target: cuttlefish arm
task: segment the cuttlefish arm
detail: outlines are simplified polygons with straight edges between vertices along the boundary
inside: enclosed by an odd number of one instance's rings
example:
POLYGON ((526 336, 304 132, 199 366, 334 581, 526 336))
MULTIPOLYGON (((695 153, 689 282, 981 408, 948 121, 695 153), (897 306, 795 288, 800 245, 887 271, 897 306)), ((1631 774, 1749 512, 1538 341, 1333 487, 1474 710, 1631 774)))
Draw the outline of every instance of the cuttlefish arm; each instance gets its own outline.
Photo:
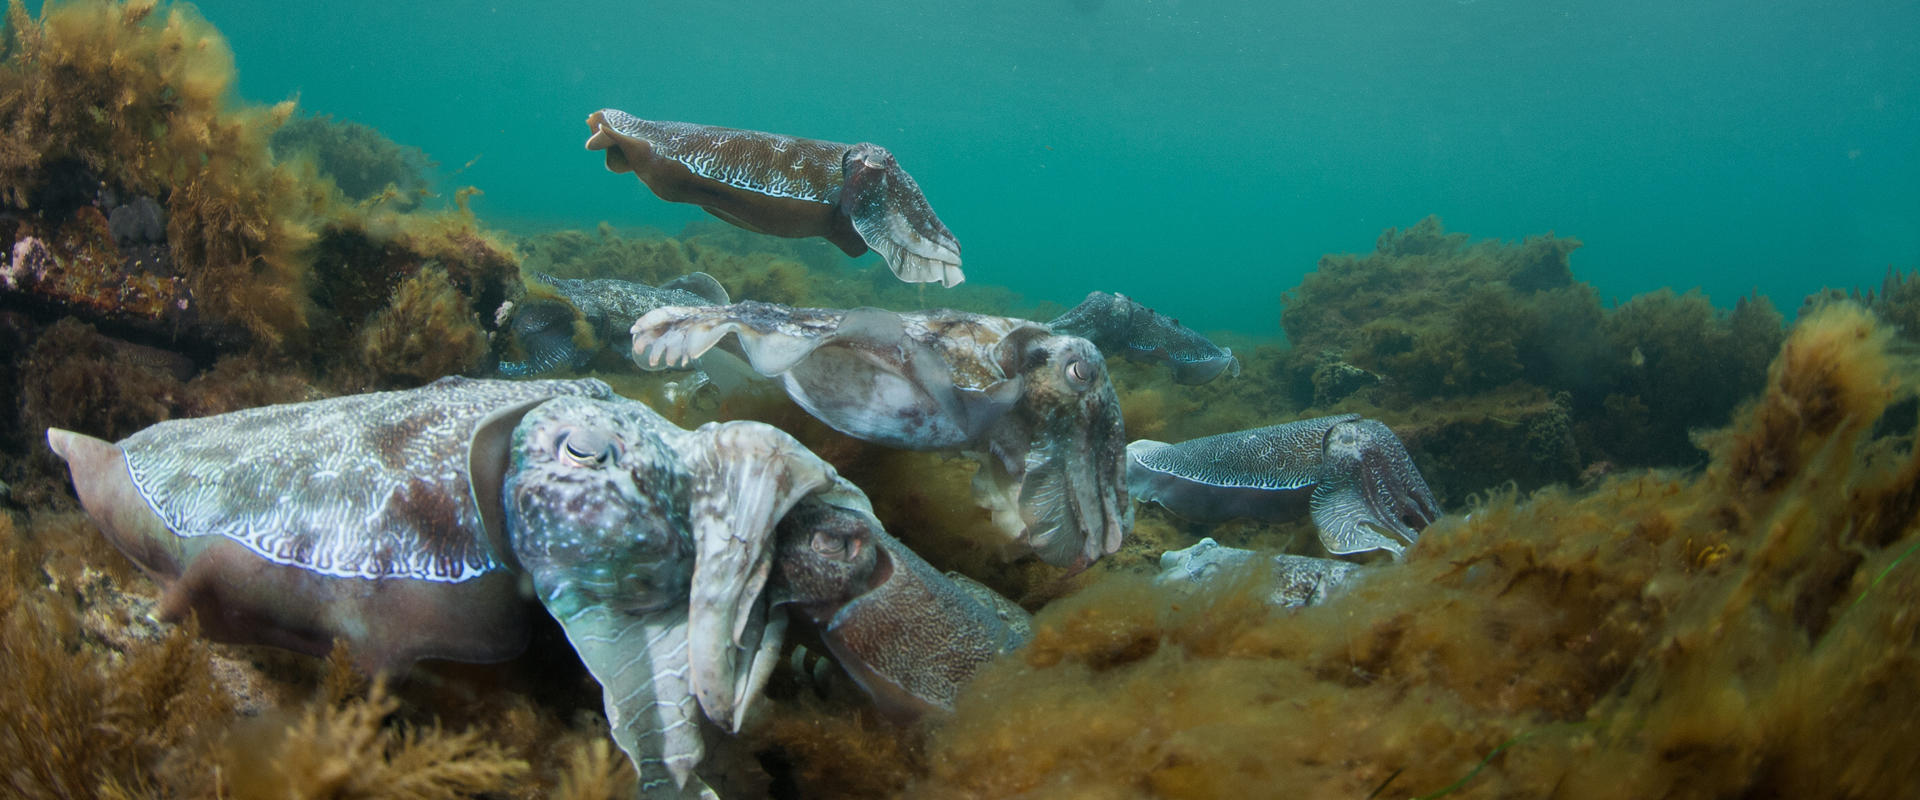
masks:
POLYGON ((758 422, 729 422, 704 425, 679 442, 694 479, 690 519, 696 553, 689 602, 690 632, 688 642, 691 688, 709 718, 730 731, 738 731, 777 659, 785 622, 784 614, 770 610, 763 597, 774 558, 776 525, 798 502, 811 495, 865 505, 865 496, 787 433, 758 422))
POLYGON ((1401 441, 1382 423, 1375 420, 1361 420, 1339 424, 1330 431, 1324 451, 1320 479, 1311 499, 1311 515, 1329 552, 1337 555, 1384 548, 1398 555, 1405 549, 1398 541, 1383 534, 1392 534, 1410 544, 1416 540, 1420 531, 1440 517, 1439 505, 1401 441))
POLYGON ((939 282, 950 288, 963 282, 959 242, 936 215, 912 177, 900 168, 894 156, 883 147, 862 142, 846 151, 843 164, 844 184, 840 198, 840 208, 867 245, 882 255, 898 278, 910 283, 939 282))
POLYGON ((525 644, 526 624, 511 552, 496 516, 491 519, 480 499, 490 478, 469 473, 469 441, 490 415, 557 397, 610 395, 600 381, 475 381, 450 377, 418 389, 267 407, 155 425, 114 444, 57 428, 48 431, 49 445, 68 462, 80 500, 107 538, 164 586, 160 616, 173 621, 197 614, 204 633, 215 641, 270 645, 315 655, 329 653, 336 638, 349 640, 363 670, 402 673, 419 657, 491 662, 514 656, 525 644))
POLYGON ((1241 365, 1229 348, 1223 348, 1172 318, 1161 314, 1123 295, 1094 291, 1081 304, 1046 324, 1057 333, 1079 336, 1094 342, 1108 356, 1118 355, 1142 362, 1164 364, 1170 368, 1175 382, 1184 385, 1205 384, 1223 373, 1238 377, 1241 365))
POLYGON ((777 578, 794 608, 816 625, 833 655, 890 719, 905 725, 933 711, 950 711, 960 690, 990 660, 1025 644, 1030 636, 1030 617, 1022 608, 961 575, 940 573, 890 535, 864 506, 840 505, 809 499, 796 506, 779 525, 777 578))
POLYGON ((853 258, 873 249, 879 252, 897 277, 909 282, 940 282, 949 287, 963 281, 958 242, 933 212, 916 183, 884 148, 869 144, 850 145, 762 132, 684 123, 643 120, 612 108, 590 114, 588 150, 604 151, 607 169, 617 173, 632 172, 664 201, 698 204, 716 217, 747 230, 790 238, 823 237, 853 258))

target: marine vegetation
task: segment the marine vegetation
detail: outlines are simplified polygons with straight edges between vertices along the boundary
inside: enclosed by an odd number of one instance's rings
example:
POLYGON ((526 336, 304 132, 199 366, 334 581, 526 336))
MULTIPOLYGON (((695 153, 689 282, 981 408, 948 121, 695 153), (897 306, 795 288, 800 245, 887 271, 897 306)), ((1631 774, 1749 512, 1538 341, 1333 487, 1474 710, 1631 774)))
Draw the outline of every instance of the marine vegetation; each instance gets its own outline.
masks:
MULTIPOLYGON (((264 108, 233 99, 234 65, 224 38, 188 7, 163 7, 151 0, 48 2, 37 20, 17 1, 8 7, 5 62, 0 65, 0 195, 8 205, 9 258, 0 270, 0 294, 8 303, 46 315, 73 314, 95 323, 180 341, 202 363, 250 350, 301 362, 319 378, 359 352, 348 343, 372 314, 386 307, 399 285, 428 263, 439 264, 483 324, 520 290, 515 260, 502 243, 483 233, 466 209, 412 213, 382 193, 360 203, 341 193, 336 177, 323 177, 314 159, 337 144, 318 143, 311 123, 296 129, 286 158, 276 159, 271 141, 297 111, 292 100, 264 108)), ((399 195, 415 183, 402 174, 399 195)))
POLYGON ((1385 230, 1371 253, 1326 255, 1297 288, 1282 295, 1281 323, 1289 348, 1253 347, 1242 378, 1195 387, 1177 386, 1123 366, 1114 368, 1131 436, 1174 441, 1337 413, 1358 413, 1385 423, 1401 437, 1445 507, 1513 480, 1524 491, 1554 483, 1587 484, 1613 470, 1658 466, 1700 466, 1705 457, 1691 434, 1726 424, 1736 406, 1760 390, 1767 362, 1784 336, 1781 316, 1764 297, 1739 298, 1731 310, 1716 310, 1703 295, 1659 290, 1604 308, 1591 285, 1575 280, 1570 263, 1579 240, 1545 235, 1519 242, 1479 241, 1446 230, 1431 216, 1408 230, 1385 230))
POLYGON ((404 207, 414 205, 430 192, 429 172, 436 166, 421 148, 396 143, 373 128, 355 122, 337 122, 327 115, 292 118, 274 133, 271 143, 277 160, 290 161, 296 156, 311 159, 321 175, 331 179, 347 199, 357 202, 380 198, 404 207))
POLYGON ((1497 492, 1427 530, 1402 563, 1373 566, 1323 605, 1288 614, 1267 614, 1259 583, 1243 582, 1198 598, 1170 598, 1141 578, 1111 577, 1039 611, 1032 645, 983 674, 957 702, 954 720, 930 733, 920 774, 899 791, 912 797, 1265 797, 1277 785, 1304 796, 1409 798, 1453 789, 1461 797, 1737 797, 1759 792, 1811 797, 1904 796, 1920 773, 1906 742, 1920 701, 1920 562, 1908 557, 1920 544, 1920 460, 1911 430, 1876 439, 1871 432, 1913 366, 1889 361, 1886 330, 1857 308, 1842 306, 1801 322, 1771 365, 1762 398, 1706 440, 1712 458, 1703 472, 1614 474, 1591 491, 1497 492))

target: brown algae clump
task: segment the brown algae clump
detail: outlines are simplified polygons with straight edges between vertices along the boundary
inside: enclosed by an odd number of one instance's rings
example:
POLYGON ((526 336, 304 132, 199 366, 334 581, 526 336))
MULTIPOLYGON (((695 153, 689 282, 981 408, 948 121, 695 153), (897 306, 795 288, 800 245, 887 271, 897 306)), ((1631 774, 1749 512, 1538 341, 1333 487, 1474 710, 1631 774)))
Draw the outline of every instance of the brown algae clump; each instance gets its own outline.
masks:
POLYGON ((1906 442, 1892 458, 1869 436, 1893 389, 1883 330, 1858 308, 1840 305, 1800 323, 1772 365, 1765 395, 1712 441, 1713 463, 1703 475, 1642 474, 1613 478, 1583 497, 1552 489, 1526 498, 1506 492, 1429 529, 1402 564, 1377 566, 1358 586, 1324 606, 1278 617, 1264 613, 1245 588, 1175 602, 1138 580, 1110 579, 1040 612, 1033 647, 978 679, 926 748, 930 774, 906 792, 915 797, 1266 797, 1279 785, 1303 796, 1414 797, 1447 788, 1505 745, 1459 796, 1714 797, 1775 790, 1786 796, 1902 796, 1920 775, 1907 743, 1920 700, 1920 560, 1898 561, 1920 541, 1920 455, 1906 442))

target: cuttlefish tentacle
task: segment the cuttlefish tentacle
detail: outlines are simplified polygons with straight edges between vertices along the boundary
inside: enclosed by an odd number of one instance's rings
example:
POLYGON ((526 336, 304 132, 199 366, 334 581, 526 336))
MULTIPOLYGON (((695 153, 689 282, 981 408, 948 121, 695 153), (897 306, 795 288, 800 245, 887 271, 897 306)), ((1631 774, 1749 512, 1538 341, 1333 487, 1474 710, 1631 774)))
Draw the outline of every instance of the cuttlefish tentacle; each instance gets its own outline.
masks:
POLYGON ((1137 500, 1159 503, 1174 514, 1196 522, 1219 522, 1242 517, 1271 521, 1288 521, 1310 515, 1329 553, 1345 554, 1384 549, 1397 555, 1440 515, 1439 506, 1402 443, 1384 424, 1349 413, 1197 439, 1177 445, 1141 439, 1128 445, 1128 490, 1137 500))
POLYGON ((1133 360, 1168 365, 1176 383, 1188 385, 1203 384, 1224 373, 1238 378, 1241 364, 1229 348, 1221 347, 1174 319, 1161 314, 1123 295, 1094 291, 1079 305, 1046 324, 1053 332, 1083 337, 1092 341, 1108 356, 1120 355, 1133 360))
POLYGON ((896 276, 911 283, 940 282, 950 287, 963 281, 959 243, 933 212, 920 188, 886 149, 867 143, 852 145, 760 132, 685 123, 643 120, 612 108, 590 114, 588 150, 604 151, 607 168, 616 173, 632 172, 662 200, 699 205, 718 218, 749 231, 789 238, 823 237, 854 258, 872 249, 880 253, 896 276))

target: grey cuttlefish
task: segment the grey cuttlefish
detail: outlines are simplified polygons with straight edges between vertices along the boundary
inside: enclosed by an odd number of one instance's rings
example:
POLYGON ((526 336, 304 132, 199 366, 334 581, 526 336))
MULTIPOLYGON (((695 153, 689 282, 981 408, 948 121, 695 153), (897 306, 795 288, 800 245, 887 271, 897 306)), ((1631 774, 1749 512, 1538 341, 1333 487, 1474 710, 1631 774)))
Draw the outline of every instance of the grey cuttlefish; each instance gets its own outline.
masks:
POLYGON ((963 282, 959 242, 934 213, 916 182, 884 147, 870 143, 846 144, 761 132, 687 123, 648 121, 612 108, 590 114, 587 149, 604 151, 608 171, 634 174, 657 196, 666 201, 698 205, 721 220, 751 231, 786 238, 822 237, 853 258, 871 249, 879 253, 897 277, 909 283, 940 282, 949 288, 963 282))
POLYGON ((692 272, 655 287, 641 283, 612 279, 585 280, 563 279, 536 272, 529 274, 537 282, 551 287, 558 299, 529 298, 514 313, 511 329, 528 360, 500 363, 498 372, 505 377, 522 377, 543 373, 567 364, 582 370, 597 351, 579 346, 578 327, 584 325, 594 341, 626 350, 629 344, 629 329, 634 320, 659 307, 730 303, 727 291, 707 273, 692 272))
POLYGON ((1123 295, 1094 291, 1080 304, 1046 324, 1057 333, 1078 336, 1093 342, 1106 356, 1120 355, 1135 361, 1168 365, 1176 383, 1190 385, 1205 384, 1224 372, 1236 378, 1241 373, 1240 363, 1229 348, 1223 348, 1174 319, 1161 314, 1123 295))
POLYGON ((529 638, 527 591, 559 622, 586 667, 602 685, 610 734, 635 765, 646 800, 717 797, 696 771, 706 752, 703 721, 737 733, 780 655, 789 605, 823 626, 822 637, 882 707, 913 715, 946 706, 979 666, 1025 641, 1026 614, 977 584, 936 572, 885 533, 863 494, 792 437, 763 423, 735 420, 686 431, 595 379, 515 381, 446 378, 419 389, 332 398, 159 423, 116 443, 51 428, 47 442, 68 464, 81 503, 106 537, 164 587, 158 614, 169 621, 197 616, 202 634, 222 642, 271 645, 322 657, 344 638, 364 670, 404 674, 417 658, 494 662, 518 654, 529 638))
POLYGON ((1157 502, 1179 517, 1208 524, 1242 517, 1282 523, 1310 515, 1328 552, 1337 555, 1384 549, 1399 556, 1406 546, 1387 534, 1411 544, 1422 530, 1441 516, 1438 503, 1398 437, 1381 422, 1344 414, 1195 439, 1176 445, 1142 439, 1127 445, 1127 479, 1130 495, 1144 502, 1157 502))
POLYGON ((884 446, 915 451, 958 451, 982 462, 973 479, 974 496, 1010 540, 1009 556, 1031 551, 1046 563, 1078 571, 1118 549, 1133 520, 1124 485, 1124 429, 1118 400, 1100 351, 1088 340, 1056 333, 1033 321, 940 309, 903 313, 874 308, 840 309, 800 308, 748 301, 722 307, 666 308, 653 311, 633 324, 633 355, 643 369, 683 366, 718 346, 732 345, 759 374, 777 379, 792 399, 816 418, 854 438, 884 446))

